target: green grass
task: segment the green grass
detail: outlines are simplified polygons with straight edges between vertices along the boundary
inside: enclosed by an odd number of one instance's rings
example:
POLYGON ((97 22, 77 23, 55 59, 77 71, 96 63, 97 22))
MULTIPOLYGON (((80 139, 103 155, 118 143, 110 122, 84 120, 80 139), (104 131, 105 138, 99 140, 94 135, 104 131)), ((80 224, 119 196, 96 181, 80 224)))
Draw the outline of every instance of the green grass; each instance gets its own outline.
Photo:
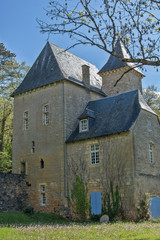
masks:
MULTIPOLYGON (((40 224, 49 224, 62 223, 66 223, 66 220, 60 216, 55 214, 38 213, 34 213, 33 215, 24 214, 23 212, 19 212, 15 213, 0 213, 0 225, 12 225, 14 224, 19 225, 40 224)), ((1 240, 1 237, 0 239, 1 240)))
POLYGON ((93 240, 95 239, 100 240, 116 240, 120 239, 125 240, 149 240, 151 239, 156 240, 160 240, 160 220, 139 223, 135 223, 129 222, 124 223, 122 222, 109 224, 91 223, 80 223, 68 222, 56 215, 52 214, 47 214, 37 213, 32 216, 28 216, 21 213, 13 214, 15 213, 0 213, 0 222, 4 225, 0 225, 0 239, 9 240, 16 239, 14 240, 33 239, 42 239, 46 240, 51 239, 69 240, 73 239, 74 240, 78 239, 93 240), (11 222, 6 222, 7 220, 11 222))

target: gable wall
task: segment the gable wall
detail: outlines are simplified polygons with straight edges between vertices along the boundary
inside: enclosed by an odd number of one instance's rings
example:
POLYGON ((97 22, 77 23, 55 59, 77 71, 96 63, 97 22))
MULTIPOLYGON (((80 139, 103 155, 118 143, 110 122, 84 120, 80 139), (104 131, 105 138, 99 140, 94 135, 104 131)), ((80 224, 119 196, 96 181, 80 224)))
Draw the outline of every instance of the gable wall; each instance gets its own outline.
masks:
POLYGON ((125 69, 123 69, 121 70, 112 71, 110 74, 102 75, 102 80, 103 86, 102 84, 102 89, 108 96, 112 96, 117 94, 133 90, 138 89, 142 92, 141 77, 138 75, 140 74, 134 74, 136 73, 131 71, 127 73, 122 77, 122 78, 117 84, 114 88, 114 85, 118 79, 122 76, 125 71, 128 71, 125 69))
POLYGON ((142 110, 141 111, 139 117, 134 127, 133 128, 133 140, 134 162, 135 171, 136 191, 136 196, 137 200, 145 193, 150 193, 151 195, 160 196, 159 188, 160 184, 160 178, 159 176, 160 170, 160 127, 159 122, 157 116, 149 112, 142 110), (149 143, 153 143, 154 147, 154 161, 152 165, 149 161, 149 143), (152 121, 152 131, 148 131, 148 117, 150 117, 152 121))
POLYGON ((134 188, 133 171, 132 152, 131 135, 129 131, 125 133, 117 134, 108 136, 84 140, 71 143, 67 143, 67 154, 68 168, 67 172, 68 178, 68 184, 69 188, 72 188, 74 180, 75 173, 73 170, 74 168, 78 169, 75 174, 82 174, 84 180, 87 184, 88 188, 88 193, 93 192, 102 192, 102 196, 109 188, 109 181, 112 181, 115 187, 118 184, 122 199, 126 215, 128 218, 133 217, 134 213, 134 188), (90 146, 94 144, 98 144, 100 148, 100 163, 92 165, 90 157, 90 146))

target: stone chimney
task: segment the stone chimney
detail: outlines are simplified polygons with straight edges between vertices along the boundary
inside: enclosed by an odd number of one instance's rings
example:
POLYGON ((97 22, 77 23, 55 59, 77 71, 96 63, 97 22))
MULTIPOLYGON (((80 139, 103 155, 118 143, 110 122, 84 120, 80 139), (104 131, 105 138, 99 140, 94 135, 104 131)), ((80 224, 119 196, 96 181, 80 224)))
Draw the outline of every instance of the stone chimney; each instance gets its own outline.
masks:
POLYGON ((87 65, 82 65, 82 80, 89 89, 90 86, 90 67, 87 65))

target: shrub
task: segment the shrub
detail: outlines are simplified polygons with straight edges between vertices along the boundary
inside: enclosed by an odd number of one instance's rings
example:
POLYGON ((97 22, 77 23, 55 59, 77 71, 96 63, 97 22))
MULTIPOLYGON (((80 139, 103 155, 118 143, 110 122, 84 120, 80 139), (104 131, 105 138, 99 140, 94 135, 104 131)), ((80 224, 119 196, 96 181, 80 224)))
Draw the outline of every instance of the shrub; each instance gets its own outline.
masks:
POLYGON ((150 217, 150 195, 148 194, 144 194, 141 198, 140 200, 139 207, 137 207, 137 221, 144 220, 148 220, 150 217))
POLYGON ((100 220, 101 214, 99 215, 91 214, 90 216, 90 220, 94 222, 98 222, 100 220))
POLYGON ((29 206, 25 208, 23 212, 26 214, 31 215, 35 214, 34 213, 34 208, 30 206, 29 206))
POLYGON ((109 192, 106 192, 103 200, 102 210, 102 214, 107 214, 109 217, 110 221, 116 220, 115 219, 115 218, 121 215, 121 201, 119 192, 118 187, 117 185, 115 190, 115 192, 113 188, 113 184, 114 183, 110 182, 110 187, 109 192))
POLYGON ((80 215, 81 218, 84 219, 86 218, 86 214, 88 210, 89 206, 87 196, 87 187, 83 180, 81 176, 76 176, 75 181, 73 187, 73 189, 71 191, 71 204, 73 209, 76 214, 80 215))

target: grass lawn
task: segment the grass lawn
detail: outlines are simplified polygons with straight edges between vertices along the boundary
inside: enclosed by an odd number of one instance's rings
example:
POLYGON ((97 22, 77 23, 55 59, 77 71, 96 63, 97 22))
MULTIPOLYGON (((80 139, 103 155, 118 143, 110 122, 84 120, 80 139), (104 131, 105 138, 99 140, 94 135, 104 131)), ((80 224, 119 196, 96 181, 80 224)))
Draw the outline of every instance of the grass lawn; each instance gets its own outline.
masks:
MULTIPOLYGON (((147 240, 149 239, 160 240, 160 221, 151 222, 135 223, 117 223, 111 224, 89 223, 79 223, 67 222, 60 218, 52 214, 40 214, 31 216, 25 216, 21 213, 15 214, 7 214, 9 215, 15 216, 19 215, 19 220, 15 219, 16 221, 14 225, 9 225, 7 226, 4 219, 8 217, 3 215, 8 215, 5 213, 0 213, 0 240, 6 239, 8 240, 13 239, 17 240, 30 239, 46 239, 44 240, 53 239, 60 240, 64 239, 68 240, 81 239, 86 239, 113 240, 122 239, 129 240, 127 239, 135 240, 133 239, 142 240, 147 240), (21 225, 19 221, 21 215, 21 225)), ((13 217, 11 222, 9 222, 13 224, 13 217)))

